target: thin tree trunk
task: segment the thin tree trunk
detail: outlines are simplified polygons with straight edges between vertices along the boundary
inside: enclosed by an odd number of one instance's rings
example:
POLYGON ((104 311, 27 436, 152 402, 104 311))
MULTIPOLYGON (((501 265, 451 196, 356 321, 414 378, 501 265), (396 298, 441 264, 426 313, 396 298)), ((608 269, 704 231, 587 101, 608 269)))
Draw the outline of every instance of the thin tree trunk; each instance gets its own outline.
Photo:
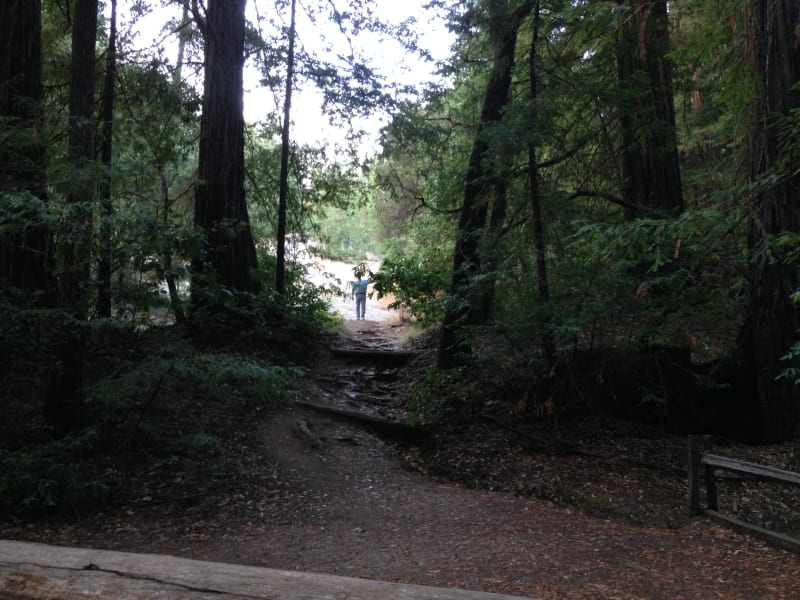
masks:
POLYGON ((111 220, 113 216, 112 194, 111 183, 113 139, 113 117, 115 97, 116 66, 117 16, 117 0, 111 0, 111 12, 109 38, 106 60, 106 67, 103 96, 100 119, 101 123, 101 161, 105 172, 101 180, 100 199, 100 247, 98 259, 98 283, 97 310, 99 317, 111 317, 111 288, 113 245, 111 220))
POLYGON ((282 135, 281 160, 280 173, 277 242, 276 277, 275 288, 277 293, 281 294, 285 293, 285 279, 286 261, 285 257, 287 218, 288 192, 288 171, 290 148, 290 124, 291 102, 294 73, 295 21, 295 14, 296 0, 292 0, 291 7, 291 20, 287 70, 282 135))
POLYGON ((797 32, 800 28, 800 5, 794 0, 752 0, 750 17, 746 23, 746 36, 754 69, 759 77, 759 99, 753 103, 749 147, 752 180, 760 184, 751 213, 750 230, 750 246, 754 256, 751 285, 750 310, 742 338, 745 354, 754 372, 755 386, 761 420, 761 437, 763 442, 778 442, 790 439, 797 434, 800 423, 800 388, 793 379, 778 377, 787 367, 800 367, 799 361, 783 359, 792 346, 800 340, 800 316, 791 296, 800 289, 797 263, 788 263, 784 249, 774 246, 775 237, 783 233, 800 234, 800 177, 797 173, 800 156, 795 114, 800 108, 800 92, 796 87, 800 77, 800 46, 797 42, 797 32))
POLYGON ((173 85, 179 88, 182 83, 182 71, 184 60, 186 46, 189 39, 189 34, 187 31, 191 22, 188 6, 184 4, 180 29, 178 37, 178 51, 176 61, 176 67, 173 73, 173 85))
POLYGON ((544 230, 543 205, 539 183, 539 173, 537 153, 537 143, 534 136, 538 128, 538 75, 536 65, 537 48, 539 39, 540 19, 540 2, 537 0, 535 9, 529 61, 530 95, 530 109, 528 153, 528 178, 532 219, 532 229, 536 262, 537 286, 541 314, 540 314, 541 344, 548 362, 554 361, 556 353, 555 341, 551 328, 549 301, 550 301, 550 290, 547 266, 544 230))
MULTIPOLYGON (((163 266, 163 275, 167 285, 171 304, 175 318, 176 323, 182 323, 186 320, 182 302, 177 287, 173 264, 173 259, 171 245, 171 240, 167 239, 164 243, 164 249, 162 254, 163 266)), ((159 170, 164 216, 164 225, 169 223, 171 206, 169 192, 169 186, 163 170, 159 170)))
MULTIPOLYGON (((171 245, 171 240, 165 240, 162 259, 164 278, 167 284, 170 300, 176 323, 185 323, 186 316, 178 289, 174 271, 173 257, 171 245)), ((180 89, 182 85, 182 71, 186 47, 189 37, 187 30, 191 23, 189 7, 184 5, 179 35, 178 50, 176 61, 176 67, 173 73, 173 85, 176 89, 176 93, 180 94, 180 89)), ((163 215, 163 220, 165 228, 169 227, 172 205, 169 193, 169 185, 162 165, 159 165, 159 173, 161 184, 163 215)))
POLYGON ((504 233, 503 229, 506 219, 508 199, 508 185, 504 175, 495 172, 490 189, 490 195, 491 212, 488 218, 488 226, 481 237, 481 247, 479 248, 480 264, 482 275, 473 295, 472 307, 468 322, 472 325, 478 325, 486 323, 490 316, 495 303, 499 263, 499 246, 502 240, 504 233))

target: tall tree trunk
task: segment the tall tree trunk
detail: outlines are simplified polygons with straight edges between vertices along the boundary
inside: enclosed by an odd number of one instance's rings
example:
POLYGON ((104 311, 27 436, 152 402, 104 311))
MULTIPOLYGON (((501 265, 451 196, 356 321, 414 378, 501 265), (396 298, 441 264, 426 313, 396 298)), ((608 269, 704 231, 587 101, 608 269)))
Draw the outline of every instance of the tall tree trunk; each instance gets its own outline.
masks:
POLYGON ((279 196, 277 242, 276 276, 275 287, 276 292, 282 295, 285 291, 285 274, 286 266, 285 255, 287 220, 288 190, 288 172, 290 148, 290 124, 291 102, 294 74, 295 20, 295 14, 296 0, 291 1, 291 21, 287 69, 282 134, 281 159, 279 187, 279 196))
POLYGON ((529 137, 528 148, 528 179, 532 220, 532 230, 536 263, 537 288, 541 313, 539 319, 540 323, 542 348, 548 361, 551 362, 555 359, 556 351, 554 336, 550 327, 551 323, 549 309, 550 291, 546 255, 546 247, 544 233, 543 202, 539 185, 539 173, 536 134, 539 125, 538 110, 538 74, 536 64, 540 25, 540 2, 537 0, 535 8, 529 60, 530 98, 529 137))
MULTIPOLYGON (((162 256, 162 262, 164 277, 167 284, 170 300, 176 323, 183 323, 187 319, 176 281, 172 248, 172 240, 169 238, 165 240, 162 256)), ((182 79, 182 72, 186 46, 190 37, 189 31, 192 21, 188 5, 184 4, 178 42, 178 49, 172 83, 176 90, 177 95, 181 93, 182 79)), ((164 169, 164 165, 159 161, 159 175, 161 182, 163 220, 165 229, 169 228, 172 211, 172 203, 170 197, 169 184, 164 169)))
POLYGON ((510 11, 507 0, 489 0, 489 33, 492 44, 492 71, 485 91, 478 129, 468 163, 463 200, 453 258, 453 267, 450 291, 452 299, 444 317, 438 355, 438 368, 451 369, 462 365, 471 353, 471 345, 467 329, 475 306, 474 276, 481 272, 481 257, 482 237, 489 212, 489 201, 496 172, 491 160, 492 146, 486 135, 487 129, 501 120, 503 110, 509 102, 511 82, 517 36, 520 24, 531 7, 527 3, 515 11, 510 11))
MULTIPOLYGON (((182 302, 179 294, 174 270, 172 249, 171 244, 173 239, 167 238, 164 243, 164 248, 162 258, 163 276, 167 284, 170 301, 175 318, 175 322, 180 324, 185 322, 185 315, 182 302)), ((162 202, 164 214, 164 226, 169 225, 171 210, 171 204, 169 192, 169 185, 166 176, 162 167, 159 167, 159 175, 161 183, 162 202)))
POLYGON ((0 191, 15 195, 30 195, 23 208, 9 209, 11 213, 3 219, 20 221, 19 230, 0 235, 0 283, 32 292, 39 292, 42 304, 53 304, 50 273, 51 236, 39 213, 47 202, 45 146, 43 132, 41 34, 41 0, 6 0, 0 4, 0 115, 3 121, 3 140, 0 146, 0 191))
POLYGON ((760 85, 758 101, 753 103, 749 149, 752 180, 758 183, 750 220, 750 246, 754 254, 749 315, 742 337, 745 353, 754 371, 756 392, 761 418, 761 434, 763 442, 779 442, 797 435, 800 422, 800 388, 792 379, 778 378, 783 370, 798 363, 781 359, 800 338, 800 315, 791 297, 800 287, 797 263, 788 263, 783 249, 774 245, 775 238, 782 233, 800 234, 800 155, 796 113, 800 108, 800 92, 796 87, 800 78, 800 46, 797 41, 797 33, 800 29, 800 4, 795 0, 751 0, 751 13, 746 23, 746 36, 754 69, 760 85))
POLYGON ((94 176, 90 165, 94 159, 94 71, 98 0, 75 0, 73 18, 68 148, 68 158, 72 172, 66 199, 67 217, 59 247, 60 279, 58 289, 58 305, 73 319, 55 350, 58 362, 50 382, 46 410, 51 424, 59 431, 68 431, 81 425, 83 411, 83 357, 84 353, 83 324, 88 317, 88 288, 90 273, 92 226, 91 214, 94 197, 94 176))
POLYGON ((113 119, 115 96, 116 68, 117 16, 117 0, 111 0, 111 12, 109 36, 109 43, 107 51, 103 94, 100 118, 101 126, 101 160, 104 170, 100 188, 100 247, 98 259, 98 276, 97 310, 99 317, 111 317, 111 286, 113 249, 111 220, 113 216, 112 193, 111 185, 112 181, 113 119))
POLYGON ((622 134, 623 198, 626 204, 626 218, 633 219, 643 216, 672 216, 682 211, 684 206, 676 138, 672 80, 672 66, 667 57, 669 49, 669 27, 666 0, 625 0, 630 10, 619 32, 617 48, 617 67, 621 94, 620 115, 622 134))
POLYGON ((178 49, 176 61, 176 67, 173 73, 173 85, 180 88, 182 81, 182 72, 185 54, 186 46, 190 37, 189 29, 192 22, 189 7, 184 3, 180 28, 178 39, 178 49))
POLYGON ((470 315, 467 322, 471 325, 478 325, 486 323, 490 316, 495 303, 498 272, 500 261, 500 244, 504 236, 508 201, 508 191, 507 174, 495 172, 491 178, 492 182, 488 191, 490 195, 489 201, 490 213, 487 226, 481 236, 481 246, 479 250, 479 263, 481 275, 472 295, 470 315))
POLYGON ((205 32, 206 44, 204 97, 199 148, 199 169, 195 197, 195 224, 206 233, 205 256, 194 261, 192 296, 195 305, 219 304, 203 293, 215 285, 242 292, 257 290, 255 245, 250 227, 244 188, 244 148, 243 81, 245 18, 245 0, 209 0, 205 32))

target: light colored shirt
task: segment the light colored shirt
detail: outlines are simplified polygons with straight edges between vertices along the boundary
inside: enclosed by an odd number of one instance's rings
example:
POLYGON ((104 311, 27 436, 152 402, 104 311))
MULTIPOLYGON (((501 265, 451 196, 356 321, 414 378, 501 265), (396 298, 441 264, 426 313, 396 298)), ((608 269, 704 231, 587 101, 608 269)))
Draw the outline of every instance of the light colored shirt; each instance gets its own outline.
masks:
POLYGON ((359 279, 351 283, 354 294, 366 294, 367 290, 367 287, 371 280, 365 279, 359 279))

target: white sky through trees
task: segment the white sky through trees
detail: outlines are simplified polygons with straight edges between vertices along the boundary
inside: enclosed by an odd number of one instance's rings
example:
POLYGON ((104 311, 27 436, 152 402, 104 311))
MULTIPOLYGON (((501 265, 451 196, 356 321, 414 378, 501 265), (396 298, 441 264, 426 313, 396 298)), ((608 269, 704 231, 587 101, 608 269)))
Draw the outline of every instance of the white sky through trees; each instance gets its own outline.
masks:
MULTIPOLYGON (((437 79, 435 62, 426 62, 403 48, 400 43, 384 34, 365 31, 348 39, 334 23, 312 24, 306 14, 306 2, 297 0, 297 48, 314 54, 324 61, 336 62, 336 55, 351 55, 351 50, 361 56, 374 71, 381 76, 388 87, 392 84, 420 86, 437 79)), ((413 30, 418 36, 418 45, 437 61, 444 61, 449 57, 452 38, 441 17, 423 8, 427 0, 373 0, 371 9, 387 25, 397 25, 410 18, 417 20, 413 30)), ((343 137, 344 131, 329 124, 328 116, 322 112, 322 94, 307 83, 298 82, 302 87, 293 90, 291 140, 301 144, 335 143, 343 137)), ((284 91, 282 84, 273 90, 260 85, 261 75, 255 61, 249 60, 245 68, 245 120, 250 123, 263 120, 268 113, 282 114, 284 91)), ((176 6, 163 8, 155 1, 151 12, 138 20, 135 29, 137 33, 136 46, 142 48, 152 47, 158 40, 163 40, 164 55, 173 65, 177 55, 177 40, 175 35, 165 37, 162 28, 170 18, 180 18, 181 9, 176 6)), ((277 15, 274 0, 247 0, 247 18, 255 25, 260 14, 262 21, 272 20, 284 23, 287 29, 290 17, 288 6, 283 14, 277 15)), ((367 118, 354 119, 354 126, 367 130, 372 139, 360 153, 368 154, 377 149, 378 130, 389 120, 386 115, 375 114, 367 118)), ((124 30, 131 16, 121 1, 119 10, 120 30, 124 30)), ((332 0, 340 11, 348 10, 348 2, 332 0)), ((106 6, 106 18, 110 13, 110 8, 106 6)), ((191 76, 187 69, 183 76, 191 76)), ((264 36, 274 33, 263 31, 264 36)))

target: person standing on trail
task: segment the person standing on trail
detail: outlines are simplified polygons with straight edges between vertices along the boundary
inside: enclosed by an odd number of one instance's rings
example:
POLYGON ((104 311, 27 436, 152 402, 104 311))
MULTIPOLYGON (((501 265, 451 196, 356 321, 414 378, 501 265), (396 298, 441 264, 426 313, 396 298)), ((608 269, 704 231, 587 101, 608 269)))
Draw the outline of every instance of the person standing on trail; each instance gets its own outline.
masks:
POLYGON ((367 272, 371 277, 372 275, 371 271, 358 270, 354 269, 357 279, 351 282, 352 295, 355 299, 356 317, 357 320, 364 320, 367 294, 367 286, 371 283, 370 279, 365 276, 367 272))

